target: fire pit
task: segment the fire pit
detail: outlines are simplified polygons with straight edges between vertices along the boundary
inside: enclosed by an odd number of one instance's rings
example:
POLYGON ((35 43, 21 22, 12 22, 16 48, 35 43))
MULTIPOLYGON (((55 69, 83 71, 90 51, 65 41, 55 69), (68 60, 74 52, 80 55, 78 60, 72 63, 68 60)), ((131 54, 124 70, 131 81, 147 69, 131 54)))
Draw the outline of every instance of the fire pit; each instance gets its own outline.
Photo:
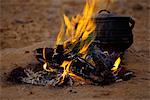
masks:
POLYGON ((64 21, 58 34, 56 42, 56 47, 52 48, 39 48, 34 51, 34 55, 39 62, 39 64, 35 65, 31 65, 25 68, 17 68, 13 70, 10 74, 9 80, 20 83, 28 83, 38 85, 61 86, 68 85, 72 85, 75 83, 84 83, 100 85, 104 85, 116 82, 122 80, 128 80, 133 76, 133 72, 129 71, 125 68, 121 66, 122 57, 121 56, 124 51, 132 44, 133 38, 132 33, 132 29, 134 25, 134 21, 127 18, 117 18, 108 16, 103 19, 93 19, 92 17, 95 5, 95 0, 87 0, 84 10, 82 15, 78 15, 74 17, 70 20, 65 14, 64 17, 64 21), (129 26, 129 22, 131 22, 131 27, 129 26), (112 28, 114 30, 108 30, 112 28), (118 30, 123 29, 120 31, 118 30), (122 27, 117 27, 120 26, 122 27))

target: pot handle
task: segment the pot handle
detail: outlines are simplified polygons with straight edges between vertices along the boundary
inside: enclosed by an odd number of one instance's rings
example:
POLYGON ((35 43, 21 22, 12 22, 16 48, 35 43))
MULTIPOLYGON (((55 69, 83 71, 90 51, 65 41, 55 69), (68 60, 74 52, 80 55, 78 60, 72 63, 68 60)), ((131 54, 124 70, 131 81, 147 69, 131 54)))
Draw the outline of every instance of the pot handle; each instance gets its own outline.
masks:
POLYGON ((111 12, 105 9, 104 10, 100 10, 98 13, 106 12, 109 13, 111 12))
POLYGON ((131 26, 131 29, 133 29, 135 24, 135 22, 130 16, 129 23, 131 24, 130 28, 131 26))

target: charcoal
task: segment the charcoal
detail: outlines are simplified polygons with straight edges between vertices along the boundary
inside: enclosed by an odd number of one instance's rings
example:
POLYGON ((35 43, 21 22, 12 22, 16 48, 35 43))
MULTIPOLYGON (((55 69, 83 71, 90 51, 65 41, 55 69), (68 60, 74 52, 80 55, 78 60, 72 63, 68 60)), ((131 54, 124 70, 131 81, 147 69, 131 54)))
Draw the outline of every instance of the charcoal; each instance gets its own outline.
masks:
POLYGON ((113 64, 109 64, 112 62, 110 61, 108 65, 107 63, 109 62, 105 62, 107 61, 104 59, 109 58, 103 53, 102 52, 99 48, 92 48, 95 46, 91 46, 93 47, 89 49, 89 54, 92 58, 95 64, 96 68, 96 75, 101 76, 101 73, 106 70, 109 71, 110 71, 110 68, 109 67, 113 64))
POLYGON ((133 72, 128 70, 124 67, 122 67, 117 76, 119 78, 125 81, 126 81, 132 78, 133 76, 134 78, 134 73, 133 72))
POLYGON ((63 81, 65 81, 61 84, 59 84, 57 85, 62 87, 65 86, 69 86, 67 85, 71 86, 75 83, 74 82, 72 78, 68 75, 66 75, 63 81))
POLYGON ((84 79, 88 79, 94 82, 100 82, 101 81, 100 78, 102 78, 95 75, 96 73, 96 68, 87 62, 83 59, 79 57, 76 58, 76 60, 75 58, 71 67, 71 71, 77 75, 83 77, 84 79))
POLYGON ((59 64, 54 61, 50 62, 47 62, 48 66, 49 66, 54 69, 58 71, 62 70, 62 67, 60 67, 60 64, 59 64))
POLYGON ((62 53, 60 54, 64 53, 64 49, 63 45, 58 45, 56 49, 56 53, 62 53))
POLYGON ((27 77, 26 73, 24 72, 24 68, 20 67, 13 69, 10 73, 9 78, 8 76, 8 81, 10 81, 16 83, 22 83, 22 78, 27 77))
POLYGON ((83 54, 79 54, 80 46, 80 42, 76 43, 76 45, 72 45, 72 44, 68 42, 67 47, 68 52, 66 53, 64 49, 63 45, 58 45, 55 50, 52 48, 42 48, 36 49, 34 53, 36 57, 36 59, 41 63, 34 65, 28 65, 26 69, 22 68, 17 68, 13 70, 10 74, 10 80, 15 82, 18 83, 28 83, 36 85, 40 85, 59 86, 64 86, 68 85, 72 86, 74 84, 75 80, 69 74, 65 75, 65 77, 63 81, 62 78, 62 73, 64 72, 64 68, 62 67, 61 66, 64 61, 72 61, 71 65, 70 66, 70 71, 74 74, 86 80, 88 80, 93 83, 91 84, 98 85, 107 85, 116 82, 120 80, 126 80, 130 79, 133 75, 133 73, 120 66, 118 71, 114 73, 111 69, 115 66, 112 66, 118 57, 123 57, 123 53, 119 52, 111 51, 104 51, 99 47, 97 45, 91 44, 88 50, 86 57, 82 58, 83 54), (48 71, 44 70, 42 66, 45 62, 47 64, 47 68, 45 69, 49 70, 50 68, 54 70, 48 71))
POLYGON ((101 61, 102 60, 98 59, 95 55, 93 58, 93 59, 95 63, 97 74, 98 75, 100 75, 100 73, 106 70, 110 70, 106 67, 105 66, 101 61))
POLYGON ((67 60, 73 60, 75 57, 77 55, 72 52, 70 52, 64 55, 65 60, 69 61, 67 60))
POLYGON ((63 63, 64 59, 64 55, 60 53, 55 55, 54 55, 53 59, 57 64, 61 65, 63 63))
POLYGON ((93 43, 90 47, 88 52, 89 56, 91 56, 96 65, 98 71, 104 71, 105 70, 109 71, 112 69, 114 62, 118 59, 116 58, 120 57, 120 53, 114 52, 115 51, 111 52, 112 51, 108 52, 102 51, 101 48, 97 47, 97 45, 93 45, 93 43))
POLYGON ((103 81, 99 84, 102 85, 108 85, 115 82, 115 78, 111 72, 112 71, 108 71, 106 70, 102 73, 101 73, 103 77, 103 81))
POLYGON ((46 60, 51 61, 52 61, 52 57, 54 53, 54 49, 52 48, 45 48, 45 54, 46 60))
POLYGON ((52 61, 52 57, 54 54, 54 49, 53 48, 39 48, 34 51, 34 55, 35 55, 37 60, 41 63, 43 64, 46 60, 48 62, 52 61), (45 54, 44 54, 43 55, 43 50, 45 49, 45 54), (45 55, 45 57, 43 56, 45 55))
POLYGON ((130 80, 133 76, 134 78, 133 73, 132 71, 127 71, 129 72, 126 72, 122 78, 124 81, 130 80))
POLYGON ((35 50, 34 49, 34 54, 36 58, 40 63, 44 63, 43 54, 43 48, 39 48, 35 50))

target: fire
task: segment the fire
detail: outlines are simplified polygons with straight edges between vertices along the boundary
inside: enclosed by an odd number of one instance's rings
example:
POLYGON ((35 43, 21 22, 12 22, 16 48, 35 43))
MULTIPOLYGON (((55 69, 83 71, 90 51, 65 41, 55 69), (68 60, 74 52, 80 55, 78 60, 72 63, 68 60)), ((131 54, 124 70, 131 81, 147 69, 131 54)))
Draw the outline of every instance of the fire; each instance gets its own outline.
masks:
POLYGON ((63 83, 64 80, 67 75, 68 75, 74 78, 79 80, 84 81, 84 79, 74 74, 70 71, 70 66, 72 63, 72 61, 64 61, 62 65, 60 66, 63 67, 64 71, 63 71, 61 83, 63 83))
POLYGON ((66 75, 70 73, 69 68, 72 62, 73 61, 64 61, 62 65, 60 66, 63 67, 64 71, 63 71, 61 83, 63 83, 64 80, 66 75))
POLYGON ((83 41, 87 39, 90 34, 92 34, 92 33, 95 29, 96 26, 93 20, 92 21, 92 17, 94 9, 95 4, 95 0, 87 0, 84 10, 82 15, 78 15, 74 17, 71 18, 71 22, 70 20, 65 14, 64 17, 64 22, 66 26, 66 30, 65 31, 64 26, 62 22, 62 26, 59 33, 57 37, 56 44, 59 45, 57 44, 61 44, 63 43, 59 41, 64 41, 62 40, 67 39, 63 42, 65 46, 65 44, 69 41, 70 42, 74 45, 76 45, 72 43, 74 43, 75 43, 79 41, 83 40, 83 41))
MULTIPOLYGON (((75 46, 78 48, 76 55, 82 57, 80 58, 85 58, 87 54, 88 49, 90 45, 93 41, 94 40, 96 35, 94 31, 96 27, 96 25, 92 17, 95 11, 96 5, 96 4, 100 4, 97 1, 99 0, 87 0, 82 14, 79 14, 75 16, 70 19, 64 13, 63 17, 64 21, 62 21, 61 27, 56 39, 56 45, 63 45, 64 47, 65 52, 64 54, 71 52, 75 46)), ((76 75, 70 71, 70 67, 72 63, 72 61, 63 61, 63 62, 61 65, 61 66, 63 69, 63 73, 61 74, 61 78, 60 83, 63 83, 66 76, 68 75, 72 78, 79 79, 77 80, 85 81, 84 79, 76 75)), ((45 64, 43 66, 44 69, 49 72, 53 72, 54 71, 45 61, 45 64)), ((115 63, 114 66, 116 66, 111 69, 114 71, 116 71, 118 68, 120 62, 120 58, 118 58, 115 63)), ((112 0, 106 0, 105 4, 106 3, 107 4, 112 0)), ((43 51, 43 55, 44 53, 46 51, 43 51)), ((45 58, 45 54, 44 57, 42 58, 45 58)))
POLYGON ((43 55, 43 56, 45 63, 43 66, 43 69, 49 72, 54 72, 54 70, 50 67, 49 66, 47 62, 46 61, 45 48, 43 48, 43 53, 42 51, 43 55))
POLYGON ((55 72, 55 70, 51 68, 48 64, 49 63, 45 63, 43 66, 43 69, 49 72, 55 72))
POLYGON ((115 72, 117 71, 121 61, 121 60, 120 56, 115 62, 113 66, 115 66, 111 69, 114 73, 115 72))
MULTIPOLYGON (((79 14, 76 16, 71 18, 71 21, 65 14, 64 17, 64 24, 63 22, 59 33, 58 34, 56 41, 56 45, 63 44, 64 46, 65 51, 68 52, 72 50, 76 44, 80 41, 79 49, 80 49, 78 53, 76 54, 82 54, 82 56, 86 55, 86 52, 88 48, 94 39, 95 35, 95 33, 93 31, 95 30, 96 26, 93 20, 92 21, 92 16, 94 12, 94 8, 96 3, 96 0, 87 0, 86 4, 83 11, 82 15, 80 14, 79 14), (70 48, 68 50, 67 46, 67 43, 71 44, 70 48), (65 23, 66 28, 65 30, 64 25, 65 23)), ((66 75, 70 75, 72 77, 76 77, 78 79, 83 80, 85 80, 80 77, 76 75, 69 71, 70 66, 72 62, 73 61, 64 61, 61 66, 62 67, 64 68, 64 71, 62 75, 62 83, 66 75)))

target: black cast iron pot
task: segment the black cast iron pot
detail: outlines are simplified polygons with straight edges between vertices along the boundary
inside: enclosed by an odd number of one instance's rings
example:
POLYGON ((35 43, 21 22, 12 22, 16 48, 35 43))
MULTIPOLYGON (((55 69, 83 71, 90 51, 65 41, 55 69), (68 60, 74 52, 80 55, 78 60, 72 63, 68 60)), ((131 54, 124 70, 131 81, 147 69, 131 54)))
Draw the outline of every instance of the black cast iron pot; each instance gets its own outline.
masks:
POLYGON ((134 26, 135 22, 131 17, 124 16, 120 16, 113 14, 106 10, 101 10, 98 15, 95 16, 96 28, 95 33, 96 31, 97 35, 95 39, 95 43, 101 48, 108 51, 113 50, 121 52, 123 52, 128 48, 130 47, 133 42, 133 37, 132 30, 134 26), (104 13, 105 12, 107 13, 104 13))

